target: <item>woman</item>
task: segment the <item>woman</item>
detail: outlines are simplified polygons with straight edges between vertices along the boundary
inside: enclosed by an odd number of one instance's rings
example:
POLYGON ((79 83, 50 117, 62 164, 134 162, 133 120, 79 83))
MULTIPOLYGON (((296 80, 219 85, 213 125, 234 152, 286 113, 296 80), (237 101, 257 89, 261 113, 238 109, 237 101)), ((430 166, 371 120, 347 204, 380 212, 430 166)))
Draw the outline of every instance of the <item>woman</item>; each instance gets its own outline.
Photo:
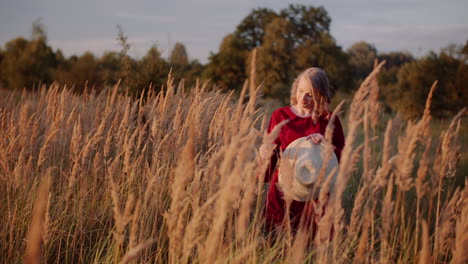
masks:
MULTIPOLYGON (((267 228, 272 229, 283 224, 285 216, 285 203, 281 191, 277 189, 278 177, 278 170, 276 167, 278 161, 279 153, 284 151, 290 143, 299 138, 304 137, 309 137, 311 141, 317 144, 324 140, 325 131, 331 115, 329 108, 332 95, 332 90, 325 72, 319 68, 309 68, 300 74, 293 83, 291 89, 290 106, 283 107, 274 111, 271 117, 268 129, 269 134, 276 125, 285 120, 290 120, 282 127, 277 139, 275 140, 276 148, 271 158, 271 162, 265 177, 265 182, 270 182, 267 198, 265 213, 267 228)), ((306 211, 303 222, 308 223, 314 217, 312 202, 301 202, 293 200, 290 206, 289 215, 291 221, 292 229, 297 231, 302 213, 306 211)), ((344 134, 340 121, 337 117, 334 122, 334 128, 332 140, 334 151, 339 161, 341 152, 344 146, 344 134)), ((269 158, 267 153, 271 153, 266 145, 260 146, 260 156, 265 159, 269 158)), ((313 234, 315 234, 316 225, 313 225, 313 234)))

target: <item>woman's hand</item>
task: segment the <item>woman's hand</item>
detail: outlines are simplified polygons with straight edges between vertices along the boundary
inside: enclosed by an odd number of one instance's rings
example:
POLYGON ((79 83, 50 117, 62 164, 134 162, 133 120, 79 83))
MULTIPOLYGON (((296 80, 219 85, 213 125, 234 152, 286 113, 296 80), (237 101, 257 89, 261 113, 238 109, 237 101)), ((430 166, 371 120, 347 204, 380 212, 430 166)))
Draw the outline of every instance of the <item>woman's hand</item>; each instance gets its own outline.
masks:
POLYGON ((322 135, 318 133, 314 133, 316 134, 312 134, 308 136, 307 135, 307 139, 309 139, 316 144, 318 144, 325 140, 324 139, 323 135, 322 135))

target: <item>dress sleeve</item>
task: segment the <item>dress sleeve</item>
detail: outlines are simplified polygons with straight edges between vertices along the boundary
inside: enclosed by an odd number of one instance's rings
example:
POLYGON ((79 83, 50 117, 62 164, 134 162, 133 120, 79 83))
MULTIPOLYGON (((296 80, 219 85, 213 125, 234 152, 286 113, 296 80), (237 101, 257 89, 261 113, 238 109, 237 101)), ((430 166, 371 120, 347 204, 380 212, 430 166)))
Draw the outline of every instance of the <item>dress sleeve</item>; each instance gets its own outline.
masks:
MULTIPOLYGON (((276 145, 276 147, 273 152, 272 156, 271 156, 269 165, 265 174, 264 181, 266 183, 270 182, 273 177, 276 167, 280 151, 280 142, 278 138, 276 138, 274 142, 276 145)), ((269 134, 273 130, 276 125, 281 122, 278 115, 276 111, 274 111, 270 119, 269 125, 267 131, 269 134)))
POLYGON ((339 120, 338 115, 335 119, 334 124, 334 131, 332 139, 332 144, 333 144, 335 148, 334 150, 337 157, 338 161, 340 161, 341 155, 341 153, 344 147, 345 143, 345 139, 343 130, 340 119, 339 120))

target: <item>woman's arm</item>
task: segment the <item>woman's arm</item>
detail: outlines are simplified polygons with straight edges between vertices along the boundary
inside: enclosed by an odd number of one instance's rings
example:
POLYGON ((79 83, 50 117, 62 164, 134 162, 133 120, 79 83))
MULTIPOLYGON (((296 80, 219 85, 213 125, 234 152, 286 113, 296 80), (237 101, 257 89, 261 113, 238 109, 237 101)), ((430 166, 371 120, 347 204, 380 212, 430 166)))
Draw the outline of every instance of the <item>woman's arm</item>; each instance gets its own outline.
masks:
POLYGON ((337 157, 338 161, 340 161, 341 155, 341 153, 344 147, 345 143, 345 138, 341 122, 338 116, 336 116, 334 123, 334 130, 332 138, 332 144, 333 144, 335 148, 334 150, 337 157))
MULTIPOLYGON (((278 159, 280 142, 278 138, 277 138, 272 142, 271 142, 264 144, 260 147, 260 154, 271 153, 271 157, 262 157, 265 161, 269 159, 270 160, 269 164, 265 173, 264 182, 267 183, 273 178, 274 171, 275 171, 278 159), (271 148, 274 147, 272 154, 271 152, 271 148)), ((278 117, 277 111, 276 111, 274 112, 273 112, 268 125, 267 133, 270 134, 274 128, 280 121, 278 117)))

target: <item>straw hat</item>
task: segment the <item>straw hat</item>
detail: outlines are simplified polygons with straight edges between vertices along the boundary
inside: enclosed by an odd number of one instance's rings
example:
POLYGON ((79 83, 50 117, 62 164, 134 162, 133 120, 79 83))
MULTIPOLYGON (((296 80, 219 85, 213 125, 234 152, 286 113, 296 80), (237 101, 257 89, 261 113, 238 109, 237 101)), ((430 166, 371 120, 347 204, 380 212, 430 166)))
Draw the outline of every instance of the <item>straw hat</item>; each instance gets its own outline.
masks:
POLYGON ((292 142, 284 151, 279 166, 278 187, 283 193, 286 198, 292 199, 298 201, 309 201, 317 198, 321 187, 323 187, 330 183, 330 190, 332 190, 335 181, 338 174, 338 161, 336 156, 332 149, 326 151, 326 143, 315 144, 309 139, 305 137, 301 137, 292 142), (323 178, 319 179, 321 169, 328 159, 328 165, 325 170, 323 178), (329 158, 325 157, 328 152, 329 158))

